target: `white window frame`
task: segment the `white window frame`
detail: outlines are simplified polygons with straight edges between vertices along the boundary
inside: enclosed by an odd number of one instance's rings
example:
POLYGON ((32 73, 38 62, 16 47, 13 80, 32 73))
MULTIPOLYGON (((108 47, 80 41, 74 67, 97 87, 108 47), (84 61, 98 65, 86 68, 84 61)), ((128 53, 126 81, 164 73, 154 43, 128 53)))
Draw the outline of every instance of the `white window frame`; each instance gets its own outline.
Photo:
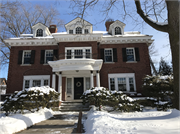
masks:
POLYGON ((53 50, 45 50, 44 61, 45 64, 49 64, 47 63, 46 62, 46 52, 48 51, 52 51, 53 54, 53 50))
POLYGON ((36 31, 36 37, 43 37, 44 33, 44 30, 42 28, 38 28, 36 31), (42 36, 37 36, 37 34, 38 30, 42 30, 42 36))
POLYGON ((111 91, 110 82, 110 78, 114 78, 115 80, 115 90, 118 91, 118 79, 116 78, 126 78, 126 87, 127 91, 122 91, 126 93, 126 92, 130 92, 129 82, 129 78, 133 78, 134 90, 135 91, 130 93, 135 93, 136 91, 136 85, 135 74, 133 73, 117 73, 115 74, 108 74, 108 78, 109 88, 111 91))
MULTIPOLYGON (((24 56, 25 52, 30 52, 31 53, 31 50, 23 50, 22 63, 24 65, 30 65, 30 63, 28 64, 24 64, 24 56)), ((31 55, 31 56, 32 56, 33 55, 31 55)), ((31 57, 30 56, 30 58, 31 58, 31 57)))
POLYGON ((122 35, 122 33, 121 27, 117 26, 114 28, 114 34, 117 35, 122 35), (116 34, 116 30, 118 29, 115 28, 120 28, 120 32, 121 32, 120 34, 116 34))
POLYGON ((48 80, 48 86, 50 86, 50 75, 27 75, 29 76, 24 76, 23 85, 23 89, 25 89, 25 80, 29 80, 30 82, 29 87, 32 87, 33 83, 33 80, 41 80, 41 86, 44 86, 44 80, 48 80))
MULTIPOLYGON (((71 59, 92 59, 92 48, 90 47, 65 47, 65 53, 68 53, 67 52, 67 50, 71 50, 71 59), (78 50, 77 49, 83 50, 83 58, 75 58, 74 51, 74 50, 78 50), (90 58, 86 58, 86 49, 90 49, 90 58)), ((67 56, 67 54, 65 56, 65 60, 67 56)))
POLYGON ((113 60, 114 57, 113 56, 113 49, 111 48, 105 48, 104 51, 104 62, 109 63, 115 62, 113 60), (112 56, 112 61, 106 61, 105 49, 106 50, 111 50, 112 56))
MULTIPOLYGON (((129 62, 136 62, 135 50, 134 47, 131 47, 131 48, 126 48, 126 51, 127 52, 127 50, 128 49, 133 49, 134 61, 126 61, 129 62)), ((127 54, 128 53, 126 53, 126 58, 127 56, 127 54)))

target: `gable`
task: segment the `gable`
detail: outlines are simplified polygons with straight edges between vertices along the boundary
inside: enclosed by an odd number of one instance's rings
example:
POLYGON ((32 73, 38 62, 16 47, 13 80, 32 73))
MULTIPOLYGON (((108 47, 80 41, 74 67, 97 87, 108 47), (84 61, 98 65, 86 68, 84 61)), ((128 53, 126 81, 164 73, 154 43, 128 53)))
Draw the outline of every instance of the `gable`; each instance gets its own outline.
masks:
POLYGON ((120 27, 121 29, 122 36, 124 33, 124 28, 126 24, 125 24, 122 22, 118 20, 117 20, 111 24, 109 28, 108 33, 113 34, 111 35, 115 35, 115 29, 116 27, 120 27))

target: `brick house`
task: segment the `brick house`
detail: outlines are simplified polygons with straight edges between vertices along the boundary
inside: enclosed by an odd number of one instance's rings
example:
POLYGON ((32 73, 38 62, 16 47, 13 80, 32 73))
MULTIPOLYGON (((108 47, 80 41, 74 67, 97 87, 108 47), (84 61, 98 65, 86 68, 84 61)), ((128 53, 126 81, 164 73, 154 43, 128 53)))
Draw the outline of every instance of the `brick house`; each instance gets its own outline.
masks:
POLYGON ((105 23, 106 27, 106 31, 93 31, 93 27, 92 24, 80 18, 76 18, 65 25, 66 32, 57 32, 56 25, 51 25, 49 28, 41 23, 38 23, 32 27, 33 31, 33 34, 23 34, 18 38, 10 38, 5 41, 11 46, 8 78, 7 93, 14 93, 12 92, 35 86, 39 86, 48 85, 54 88, 61 93, 60 99, 64 101, 72 101, 79 100, 83 92, 83 91, 95 86, 101 86, 109 88, 111 90, 120 90, 126 93, 136 95, 141 92, 142 78, 146 75, 151 75, 148 47, 153 41, 152 36, 140 34, 140 32, 124 32, 125 24, 117 20, 115 21, 108 21, 105 23))

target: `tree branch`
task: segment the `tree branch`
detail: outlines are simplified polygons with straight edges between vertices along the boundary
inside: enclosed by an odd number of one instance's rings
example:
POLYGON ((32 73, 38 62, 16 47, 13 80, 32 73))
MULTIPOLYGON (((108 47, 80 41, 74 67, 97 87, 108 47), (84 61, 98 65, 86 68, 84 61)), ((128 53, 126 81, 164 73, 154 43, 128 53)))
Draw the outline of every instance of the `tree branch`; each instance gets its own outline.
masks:
POLYGON ((168 24, 161 25, 156 23, 157 22, 151 21, 153 20, 146 15, 145 14, 142 9, 141 6, 141 5, 139 0, 134 0, 135 2, 136 7, 137 11, 137 12, 145 22, 155 29, 159 31, 166 32, 168 32, 168 24))

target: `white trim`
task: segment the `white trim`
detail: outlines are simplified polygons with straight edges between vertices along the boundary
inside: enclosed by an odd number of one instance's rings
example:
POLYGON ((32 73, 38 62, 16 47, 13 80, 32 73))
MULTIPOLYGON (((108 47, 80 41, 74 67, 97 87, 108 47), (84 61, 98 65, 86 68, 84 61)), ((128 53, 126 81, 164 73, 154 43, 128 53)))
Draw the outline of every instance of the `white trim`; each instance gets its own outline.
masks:
POLYGON ((48 84, 50 87, 50 75, 27 75, 29 76, 24 76, 23 79, 23 90, 25 87, 25 80, 30 80, 30 86, 28 87, 32 87, 33 81, 34 80, 41 80, 41 86, 45 85, 44 84, 44 81, 42 80, 48 80, 48 84))
POLYGON ((118 90, 118 82, 117 78, 126 78, 126 87, 127 91, 124 92, 130 92, 129 83, 129 78, 133 78, 134 86, 134 92, 136 92, 136 85, 135 74, 133 73, 116 73, 114 74, 108 74, 108 78, 109 88, 111 91, 110 86, 110 78, 114 78, 115 80, 115 90, 119 91, 118 90))

